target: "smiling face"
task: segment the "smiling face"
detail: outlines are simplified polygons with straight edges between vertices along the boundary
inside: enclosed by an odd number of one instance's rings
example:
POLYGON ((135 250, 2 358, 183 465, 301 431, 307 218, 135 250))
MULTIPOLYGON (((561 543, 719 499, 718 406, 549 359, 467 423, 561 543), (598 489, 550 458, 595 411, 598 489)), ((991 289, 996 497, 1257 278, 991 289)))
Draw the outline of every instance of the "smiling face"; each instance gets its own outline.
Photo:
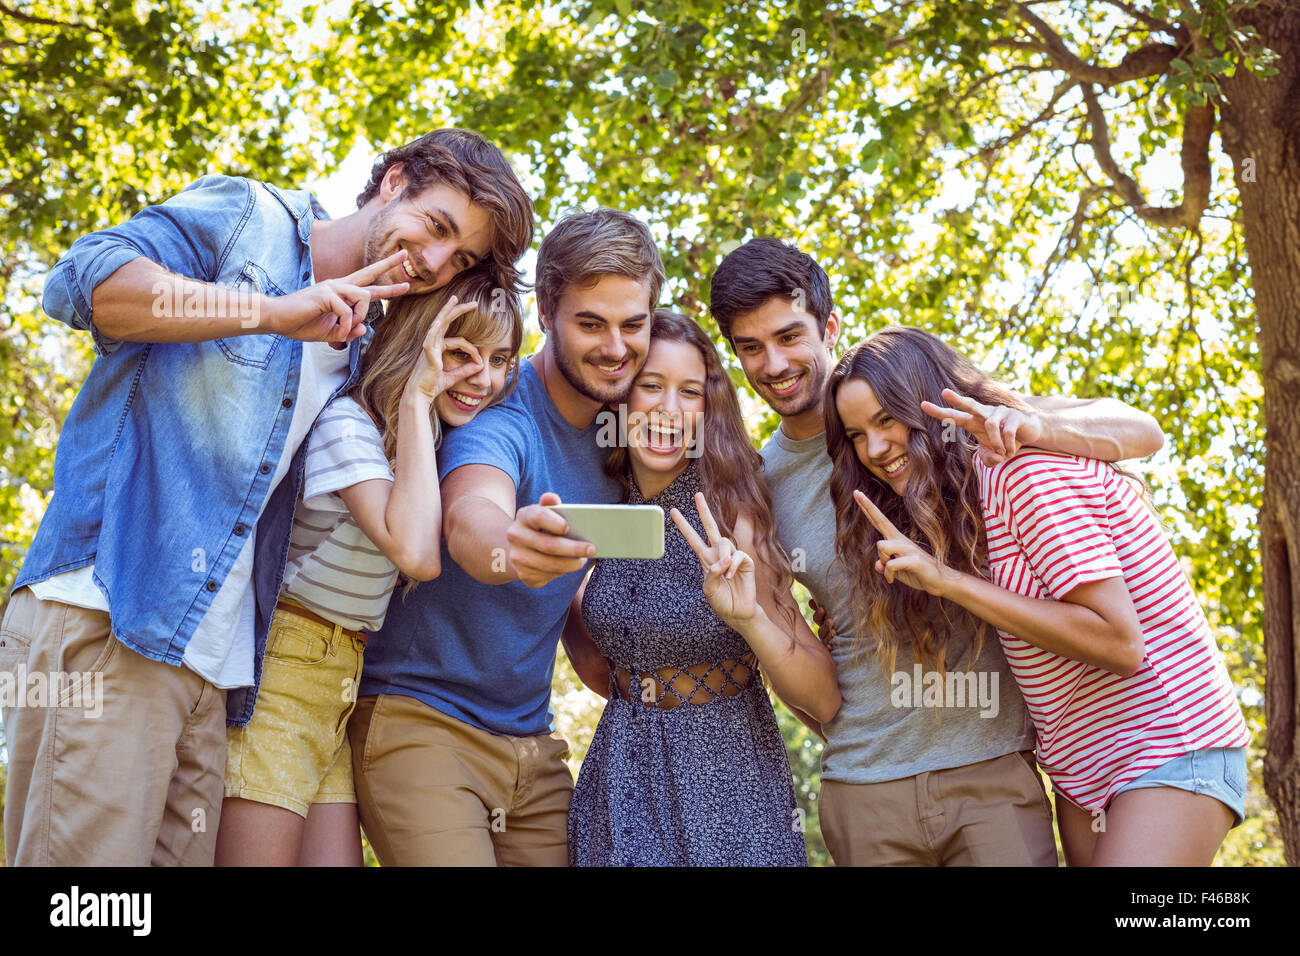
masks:
POLYGON ((907 484, 909 468, 906 443, 909 427, 890 416, 880 405, 870 385, 863 379, 856 378, 845 381, 839 388, 836 397, 836 409, 844 427, 846 439, 852 443, 856 456, 862 465, 899 495, 903 494, 907 484))
MULTIPOLYGON (((485 360, 485 365, 472 375, 438 395, 434 402, 434 408, 439 418, 448 426, 458 426, 466 423, 490 403, 505 388, 514 356, 510 334, 504 331, 499 338, 489 342, 473 342, 485 360)), ((448 348, 443 353, 444 370, 452 371, 472 360, 471 354, 459 348, 448 348)))
POLYGON ((602 404, 617 403, 623 401, 649 349, 651 322, 649 283, 619 275, 602 275, 593 285, 567 288, 557 299, 554 316, 544 316, 548 339, 557 366, 570 386, 588 400, 602 404))
POLYGON ((833 364, 830 350, 838 333, 838 317, 832 312, 823 335, 818 333, 816 321, 808 311, 796 309, 794 302, 775 296, 758 309, 736 317, 732 323, 732 344, 748 381, 757 394, 783 418, 786 432, 792 438, 808 437, 821 431, 821 402, 824 385, 833 364))
POLYGON ((665 485, 686 466, 688 454, 698 439, 706 404, 706 366, 698 350, 690 343, 659 339, 652 342, 646 361, 627 398, 628 433, 626 440, 633 469, 643 493, 648 486, 665 485))
POLYGON ((493 224, 489 212, 481 205, 471 202, 467 194, 444 184, 433 184, 412 197, 406 196, 400 164, 396 164, 383 178, 378 199, 382 204, 366 228, 364 262, 372 263, 403 249, 409 254, 407 260, 380 278, 378 284, 409 282, 411 286, 407 294, 416 295, 440 288, 456 275, 483 260, 490 253, 493 236, 493 224))

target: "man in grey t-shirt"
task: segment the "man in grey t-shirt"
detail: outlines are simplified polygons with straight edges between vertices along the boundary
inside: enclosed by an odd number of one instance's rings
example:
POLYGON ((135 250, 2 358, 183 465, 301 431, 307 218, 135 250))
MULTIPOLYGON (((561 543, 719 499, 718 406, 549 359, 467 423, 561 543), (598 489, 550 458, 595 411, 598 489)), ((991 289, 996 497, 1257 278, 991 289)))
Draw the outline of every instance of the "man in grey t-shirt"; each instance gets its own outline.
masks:
MULTIPOLYGON (((825 725, 820 818, 827 845, 838 865, 1056 865, 1050 806, 1033 761, 1034 729, 994 632, 989 628, 976 657, 974 633, 952 637, 943 674, 913 658, 908 638, 902 638, 891 672, 883 672, 872 635, 861 633, 852 608, 852 581, 835 554, 836 517, 828 490, 832 464, 826 452, 822 398, 841 324, 831 301, 828 276, 811 257, 775 239, 758 238, 727 255, 711 281, 710 310, 741 363, 752 389, 782 417, 780 426, 762 450, 780 542, 790 556, 796 576, 833 623, 830 648, 837 665, 843 704, 837 716, 825 725)), ((1143 456, 1157 451, 1164 439, 1152 418, 1113 400, 1026 399, 1037 411, 1030 416, 1008 408, 985 408, 965 424, 992 457, 1017 446, 1020 429, 1036 417, 1039 447, 1105 460, 1143 456)))

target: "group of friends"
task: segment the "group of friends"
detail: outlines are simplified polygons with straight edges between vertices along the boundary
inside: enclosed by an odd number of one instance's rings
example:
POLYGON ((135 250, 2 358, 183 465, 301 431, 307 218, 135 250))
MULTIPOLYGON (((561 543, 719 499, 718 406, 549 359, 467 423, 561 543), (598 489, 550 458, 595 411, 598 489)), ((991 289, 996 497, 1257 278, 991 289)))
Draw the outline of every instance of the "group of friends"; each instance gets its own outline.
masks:
POLYGON ((6 706, 5 851, 8 865, 361 865, 363 829, 381 865, 806 865, 804 824, 768 688, 825 741, 817 811, 836 865, 1058 865, 1047 776, 1067 864, 1206 865, 1244 813, 1246 726, 1211 629, 1139 480, 1112 463, 1155 453, 1164 440, 1152 417, 1112 399, 1020 396, 931 334, 889 325, 846 349, 826 270, 789 242, 755 237, 724 256, 710 279, 709 313, 753 391, 780 419, 769 441, 756 452, 719 347, 693 318, 658 306, 666 276, 651 230, 630 214, 603 208, 564 215, 537 249, 535 293, 544 344, 526 358, 519 261, 533 242, 533 206, 502 153, 474 132, 446 128, 383 154, 350 216, 331 220, 310 192, 213 174, 121 224, 81 237, 48 275, 42 303, 48 315, 92 336, 97 358, 60 432, 51 499, 12 590, 0 632, 0 672, 72 675, 49 707, 6 706), (666 518, 662 559, 597 558, 553 504, 659 504, 666 518), (575 784, 550 705, 559 643, 583 682, 607 701, 575 784), (95 712, 66 705, 91 677, 103 691, 95 712), (797 579, 813 596, 810 628, 791 590, 797 579))

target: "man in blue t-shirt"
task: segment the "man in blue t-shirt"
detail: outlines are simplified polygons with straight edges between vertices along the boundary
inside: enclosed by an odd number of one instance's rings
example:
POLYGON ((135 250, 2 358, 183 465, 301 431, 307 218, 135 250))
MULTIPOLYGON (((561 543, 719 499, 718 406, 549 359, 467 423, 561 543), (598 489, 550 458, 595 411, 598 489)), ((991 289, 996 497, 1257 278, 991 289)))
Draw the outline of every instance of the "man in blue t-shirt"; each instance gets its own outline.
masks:
POLYGON ((439 454, 445 537, 440 577, 392 601, 383 627, 370 645, 350 734, 361 823, 383 865, 567 865, 567 814, 573 782, 566 763, 567 743, 554 731, 549 698, 556 651, 567 613, 595 546, 567 537, 567 522, 546 506, 559 503, 614 503, 620 499, 619 484, 602 471, 608 450, 598 445, 596 418, 604 405, 623 401, 649 350, 652 313, 666 274, 653 238, 645 225, 622 212, 600 209, 568 216, 546 237, 538 253, 536 290, 545 346, 521 364, 516 392, 448 434, 439 454))

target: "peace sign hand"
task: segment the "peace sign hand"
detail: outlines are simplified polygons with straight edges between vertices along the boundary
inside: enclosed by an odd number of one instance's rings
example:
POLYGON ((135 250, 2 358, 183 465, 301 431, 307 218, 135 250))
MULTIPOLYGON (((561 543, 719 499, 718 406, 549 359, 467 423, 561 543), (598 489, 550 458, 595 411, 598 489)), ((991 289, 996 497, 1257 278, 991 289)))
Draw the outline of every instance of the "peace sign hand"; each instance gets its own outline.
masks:
POLYGON ((861 490, 854 490, 854 500, 883 538, 877 543, 878 557, 874 570, 883 574, 890 583, 898 581, 910 587, 938 595, 945 585, 946 569, 893 525, 889 520, 861 490))
POLYGON ((701 589, 718 617, 734 630, 739 630, 755 618, 759 610, 756 598, 755 567, 751 557, 737 548, 729 538, 722 536, 702 494, 696 492, 695 503, 708 538, 706 544, 676 508, 670 509, 672 519, 699 559, 706 575, 701 589))
POLYGON ((400 250, 392 255, 341 278, 322 281, 291 294, 259 300, 266 317, 266 325, 272 332, 303 341, 327 341, 336 349, 345 348, 352 340, 361 337, 366 331, 365 321, 371 301, 399 296, 409 291, 410 283, 378 284, 380 278, 407 258, 406 250, 400 250))
POLYGON ((478 306, 474 301, 460 302, 452 295, 443 306, 426 334, 422 349, 416 360, 407 387, 416 389, 431 401, 453 385, 475 374, 482 368, 484 360, 477 347, 462 337, 445 338, 446 330, 456 318, 474 310, 478 306), (455 361, 455 353, 462 353, 468 358, 462 361, 455 361), (454 356, 449 363, 448 355, 454 356))
POLYGON ((985 465, 991 467, 1016 454, 1022 446, 1036 444, 1042 437, 1042 421, 1037 413, 1020 411, 1006 406, 985 405, 951 389, 943 389, 942 396, 952 407, 944 407, 925 401, 921 403, 922 411, 934 418, 951 421, 974 436, 980 443, 980 456, 985 465))

